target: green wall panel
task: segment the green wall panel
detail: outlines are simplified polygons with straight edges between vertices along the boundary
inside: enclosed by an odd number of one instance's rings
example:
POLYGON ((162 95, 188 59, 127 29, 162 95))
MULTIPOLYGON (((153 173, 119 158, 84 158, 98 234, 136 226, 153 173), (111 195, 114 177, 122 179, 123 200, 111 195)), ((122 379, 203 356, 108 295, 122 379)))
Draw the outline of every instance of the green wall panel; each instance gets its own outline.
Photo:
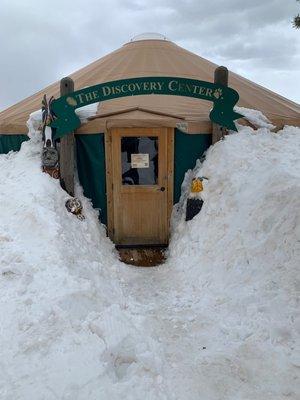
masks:
POLYGON ((4 135, 0 134, 0 154, 6 154, 10 151, 19 151, 22 143, 25 141, 29 140, 28 136, 26 135, 21 134, 11 135, 4 135))
POLYGON ((179 201, 181 193, 181 187, 186 171, 195 167, 196 162, 210 146, 212 141, 212 134, 186 134, 176 129, 175 132, 174 165, 174 205, 179 201))
POLYGON ((105 150, 104 143, 104 134, 98 133, 100 134, 93 134, 75 135, 77 151, 77 166, 79 179, 84 191, 85 196, 92 200, 93 207, 100 210, 100 219, 103 224, 107 224, 107 209, 106 186, 105 150))

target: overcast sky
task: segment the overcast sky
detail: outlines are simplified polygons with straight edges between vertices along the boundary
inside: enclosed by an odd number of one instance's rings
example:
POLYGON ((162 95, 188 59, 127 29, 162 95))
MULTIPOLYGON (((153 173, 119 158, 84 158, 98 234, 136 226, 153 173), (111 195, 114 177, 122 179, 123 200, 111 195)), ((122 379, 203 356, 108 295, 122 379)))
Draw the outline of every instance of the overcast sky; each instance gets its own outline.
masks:
POLYGON ((293 17, 300 12, 300 4, 293 0, 132 0, 0 0, 0 110, 5 108, 28 96, 59 79, 116 49, 136 35, 145 32, 158 32, 166 35, 169 39, 191 51, 218 64, 226 66, 233 71, 295 101, 300 103, 300 31, 292 27, 293 17))

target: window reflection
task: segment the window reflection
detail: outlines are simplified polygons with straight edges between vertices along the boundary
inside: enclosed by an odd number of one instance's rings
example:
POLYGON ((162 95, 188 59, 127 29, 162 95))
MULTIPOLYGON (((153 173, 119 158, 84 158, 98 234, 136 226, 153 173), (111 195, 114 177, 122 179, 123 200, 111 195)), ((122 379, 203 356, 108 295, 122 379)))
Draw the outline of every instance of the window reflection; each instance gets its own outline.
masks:
POLYGON ((122 180, 122 185, 153 185, 157 184, 158 174, 158 137, 121 137, 121 148, 122 180))

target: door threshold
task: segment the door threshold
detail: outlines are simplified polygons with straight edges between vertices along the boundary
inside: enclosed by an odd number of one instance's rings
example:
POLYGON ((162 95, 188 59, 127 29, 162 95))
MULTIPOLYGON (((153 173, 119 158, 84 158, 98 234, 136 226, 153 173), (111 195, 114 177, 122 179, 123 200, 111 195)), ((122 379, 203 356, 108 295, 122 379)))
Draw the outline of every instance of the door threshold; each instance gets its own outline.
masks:
POLYGON ((164 263, 166 259, 165 252, 167 246, 156 245, 155 247, 149 245, 145 246, 141 245, 139 246, 128 246, 124 247, 116 246, 117 250, 118 250, 120 259, 123 263, 135 266, 142 267, 149 267, 158 266, 164 263))
POLYGON ((168 248, 168 244, 116 244, 115 247, 117 250, 120 249, 149 249, 153 248, 164 249, 168 248))

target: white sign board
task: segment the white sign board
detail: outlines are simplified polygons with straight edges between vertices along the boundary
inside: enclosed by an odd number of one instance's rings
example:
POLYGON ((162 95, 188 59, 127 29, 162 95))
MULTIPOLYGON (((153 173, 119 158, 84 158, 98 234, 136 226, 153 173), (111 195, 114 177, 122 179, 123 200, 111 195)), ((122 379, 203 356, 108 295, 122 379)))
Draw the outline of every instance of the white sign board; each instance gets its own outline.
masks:
POLYGON ((149 168, 149 154, 143 154, 139 153, 141 154, 131 154, 131 168, 149 168))

